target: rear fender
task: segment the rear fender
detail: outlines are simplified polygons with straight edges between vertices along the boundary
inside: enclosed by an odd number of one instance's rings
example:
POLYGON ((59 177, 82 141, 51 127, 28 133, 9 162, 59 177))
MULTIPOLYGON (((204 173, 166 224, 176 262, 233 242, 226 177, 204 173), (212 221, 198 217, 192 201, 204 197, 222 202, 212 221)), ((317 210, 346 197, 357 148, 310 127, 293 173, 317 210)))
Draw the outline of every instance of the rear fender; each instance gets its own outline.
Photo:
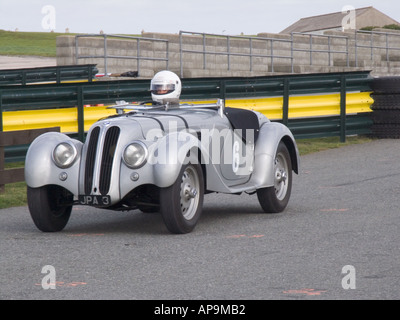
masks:
POLYGON ((255 165, 252 177, 252 183, 258 188, 270 187, 274 185, 274 160, 279 143, 283 141, 288 148, 291 158, 292 168, 295 173, 299 173, 299 154, 295 140, 292 134, 288 128, 282 124, 275 122, 265 123, 260 129, 260 132, 255 150, 255 165))

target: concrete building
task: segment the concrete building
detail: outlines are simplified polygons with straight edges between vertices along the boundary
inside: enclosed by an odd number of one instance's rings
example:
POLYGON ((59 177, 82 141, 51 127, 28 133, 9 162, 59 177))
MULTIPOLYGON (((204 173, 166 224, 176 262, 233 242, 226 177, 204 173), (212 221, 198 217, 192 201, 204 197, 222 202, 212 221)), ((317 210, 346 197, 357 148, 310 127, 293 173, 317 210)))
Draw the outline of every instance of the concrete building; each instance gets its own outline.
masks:
POLYGON ((344 29, 348 29, 359 30, 366 27, 382 27, 388 25, 395 24, 400 26, 400 23, 371 6, 368 7, 351 10, 351 8, 345 8, 344 12, 339 12, 303 18, 280 32, 282 34, 291 34, 292 32, 311 33, 322 33, 326 31, 344 31, 344 29))

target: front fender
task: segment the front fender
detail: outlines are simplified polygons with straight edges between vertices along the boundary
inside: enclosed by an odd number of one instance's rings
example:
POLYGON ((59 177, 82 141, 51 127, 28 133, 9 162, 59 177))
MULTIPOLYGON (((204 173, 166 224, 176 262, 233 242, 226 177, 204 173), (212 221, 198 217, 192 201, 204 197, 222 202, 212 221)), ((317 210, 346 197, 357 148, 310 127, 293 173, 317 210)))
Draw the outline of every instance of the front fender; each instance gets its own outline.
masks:
POLYGON ((171 133, 158 140, 156 144, 154 144, 152 150, 150 150, 149 163, 153 165, 153 172, 154 184, 162 188, 171 186, 177 179, 183 165, 189 162, 194 163, 198 163, 199 161, 198 152, 188 152, 193 151, 202 150, 201 142, 195 135, 184 131, 171 133))
POLYGON ((25 179, 28 186, 32 188, 36 188, 48 185, 58 185, 63 187, 75 195, 79 194, 78 193, 79 169, 81 152, 83 144, 79 141, 72 139, 63 133, 50 132, 42 135, 35 139, 30 146, 27 153, 25 163, 25 179), (54 163, 52 159, 52 153, 57 144, 67 141, 73 142, 77 150, 77 158, 72 166, 66 169, 59 169, 54 163), (68 177, 63 181, 59 178, 62 173, 68 177))
POLYGON ((275 122, 265 123, 260 129, 260 132, 255 150, 255 165, 252 180, 253 184, 258 188, 270 187, 274 185, 274 161, 276 152, 280 142, 283 141, 286 145, 291 156, 292 168, 297 174, 299 171, 299 154, 295 140, 290 130, 283 124, 275 122))
MULTIPOLYGON (((141 185, 150 184, 162 188, 170 187, 177 179, 183 164, 189 161, 193 163, 199 160, 197 156, 197 152, 190 152, 190 157, 187 156, 190 150, 202 150, 201 143, 195 134, 191 134, 183 131, 181 132, 174 132, 159 138, 156 142, 148 144, 148 158, 146 163, 143 167, 136 169, 129 169, 122 161, 121 164, 120 185, 122 198, 126 196, 131 190, 141 185), (131 177, 135 173, 139 179, 136 181, 132 181, 131 177)), ((202 151, 206 155, 206 150, 202 151)))

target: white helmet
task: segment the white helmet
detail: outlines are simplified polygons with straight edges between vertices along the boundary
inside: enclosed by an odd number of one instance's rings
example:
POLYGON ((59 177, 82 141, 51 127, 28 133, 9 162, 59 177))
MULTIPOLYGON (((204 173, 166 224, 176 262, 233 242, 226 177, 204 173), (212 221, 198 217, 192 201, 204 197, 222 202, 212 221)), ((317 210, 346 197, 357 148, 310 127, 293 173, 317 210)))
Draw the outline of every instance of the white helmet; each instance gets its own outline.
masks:
POLYGON ((169 103, 175 104, 179 104, 179 99, 181 92, 182 87, 180 78, 174 73, 170 71, 160 71, 155 75, 151 81, 150 88, 151 94, 152 92, 152 97, 153 101, 164 104, 169 103))

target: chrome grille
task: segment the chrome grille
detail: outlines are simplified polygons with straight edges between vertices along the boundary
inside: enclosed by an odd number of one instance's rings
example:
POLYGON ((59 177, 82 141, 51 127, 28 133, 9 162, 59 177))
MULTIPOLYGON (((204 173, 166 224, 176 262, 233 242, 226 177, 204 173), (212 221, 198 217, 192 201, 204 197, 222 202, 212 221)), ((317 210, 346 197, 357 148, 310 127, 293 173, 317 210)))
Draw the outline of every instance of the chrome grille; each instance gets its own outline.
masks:
POLYGON ((91 193, 93 181, 94 171, 95 160, 97 151, 98 140, 100 131, 100 127, 95 127, 92 131, 91 133, 87 151, 85 169, 85 194, 89 195, 91 193))
POLYGON ((103 153, 101 162, 100 177, 99 190, 102 195, 106 195, 108 192, 110 187, 112 168, 114 157, 115 152, 120 132, 120 128, 115 126, 108 129, 106 135, 104 142, 103 153))
POLYGON ((106 131, 102 151, 102 155, 100 157, 97 155, 101 150, 99 146, 99 140, 102 140, 100 135, 101 133, 100 127, 95 127, 92 131, 89 139, 86 158, 84 181, 84 190, 87 195, 98 192, 93 189, 97 187, 93 185, 94 181, 99 181, 99 191, 101 195, 106 195, 109 191, 111 182, 112 168, 114 159, 114 155, 120 134, 120 127, 113 126, 106 131), (96 166, 96 161, 100 160, 100 166, 96 166), (99 179, 95 179, 96 174, 99 174, 99 179), (97 171, 96 167, 101 169, 98 173, 97 171))

